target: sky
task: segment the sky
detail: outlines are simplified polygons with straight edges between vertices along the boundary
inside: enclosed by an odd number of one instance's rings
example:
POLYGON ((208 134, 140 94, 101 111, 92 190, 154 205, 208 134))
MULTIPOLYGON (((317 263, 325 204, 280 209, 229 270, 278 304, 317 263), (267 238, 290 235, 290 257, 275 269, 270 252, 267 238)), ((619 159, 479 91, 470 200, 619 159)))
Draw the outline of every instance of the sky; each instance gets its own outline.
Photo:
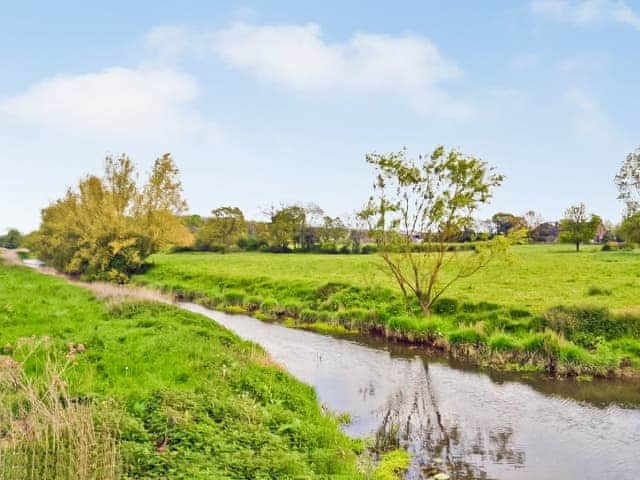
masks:
POLYGON ((533 209, 549 220, 559 218, 567 206, 584 201, 590 211, 617 222, 623 209, 612 180, 626 155, 640 146, 640 0, 416 1, 252 1, 128 2, 24 1, 3 4, 0 26, 0 178, 0 231, 15 227, 26 232, 38 227, 41 210, 87 173, 101 173, 105 155, 127 153, 145 175, 156 157, 170 151, 179 167, 190 212, 205 215, 220 205, 239 206, 249 218, 259 218, 267 205, 298 202, 319 204, 329 215, 347 215, 361 206, 370 195, 374 174, 364 160, 366 152, 391 152, 406 147, 412 157, 442 145, 482 158, 507 177, 490 204, 477 213, 485 218, 499 210, 520 214, 533 209))

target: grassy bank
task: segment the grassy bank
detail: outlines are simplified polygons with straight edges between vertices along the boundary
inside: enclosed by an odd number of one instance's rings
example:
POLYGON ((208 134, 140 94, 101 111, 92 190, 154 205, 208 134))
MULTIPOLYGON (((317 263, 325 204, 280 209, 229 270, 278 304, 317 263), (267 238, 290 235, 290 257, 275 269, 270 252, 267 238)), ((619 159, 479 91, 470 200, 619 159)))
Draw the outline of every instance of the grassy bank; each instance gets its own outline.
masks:
POLYGON ((364 478, 357 464, 362 445, 341 433, 337 420, 321 412, 313 389, 300 383, 272 363, 260 348, 239 338, 207 319, 169 306, 150 303, 127 303, 113 305, 97 300, 88 292, 59 279, 41 275, 24 268, 0 265, 0 343, 4 351, 2 368, 22 360, 28 378, 44 376, 45 355, 37 352, 25 359, 23 345, 41 341, 43 337, 60 358, 72 359, 72 363, 56 381, 69 385, 69 397, 74 403, 101 406, 108 402, 117 420, 117 440, 123 478, 246 478, 257 479, 336 475, 332 478, 364 478))
POLYGON ((144 275, 134 278, 135 282, 163 289, 214 308, 237 312, 246 311, 264 319, 293 319, 298 325, 358 330, 422 344, 500 368, 541 370, 568 375, 635 375, 640 367, 640 311, 637 298, 639 282, 635 273, 640 256, 634 252, 603 252, 592 247, 576 254, 567 246, 515 246, 511 261, 494 263, 477 276, 458 283, 434 309, 435 314, 428 318, 408 313, 390 277, 377 256, 284 255, 262 254, 189 254, 157 255, 152 257, 153 267, 144 275))

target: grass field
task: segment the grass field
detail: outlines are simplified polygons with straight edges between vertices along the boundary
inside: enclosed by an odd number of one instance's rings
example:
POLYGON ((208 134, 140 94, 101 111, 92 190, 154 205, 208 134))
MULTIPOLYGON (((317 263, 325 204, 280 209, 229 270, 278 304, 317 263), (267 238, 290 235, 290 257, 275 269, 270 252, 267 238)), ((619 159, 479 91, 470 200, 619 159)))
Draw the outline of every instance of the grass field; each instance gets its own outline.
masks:
MULTIPOLYGON (((113 305, 95 299, 89 292, 58 279, 42 275, 25 268, 0 265, 0 342, 6 355, 19 357, 17 346, 46 336, 62 359, 73 345, 83 344, 82 352, 74 356, 76 363, 63 378, 70 384, 71 398, 98 401, 113 399, 119 419, 119 443, 124 478, 170 478, 174 479, 229 478, 275 479, 333 474, 338 478, 364 478, 357 466, 357 454, 363 446, 341 434, 337 420, 321 412, 313 389, 302 384, 273 364, 258 346, 244 341, 207 319, 170 306, 150 303, 128 303, 113 305)), ((25 362, 26 370, 33 378, 43 374, 43 356, 36 354, 25 362)))
POLYGON ((332 323, 362 330, 382 330, 386 333, 446 348, 459 345, 487 361, 555 369, 560 364, 569 373, 617 374, 618 366, 640 367, 640 254, 632 251, 603 252, 598 247, 586 247, 577 254, 570 245, 525 245, 514 247, 509 258, 492 264, 475 276, 455 284, 446 294, 447 299, 434 309, 437 314, 428 319, 407 314, 396 286, 376 255, 333 255, 244 253, 223 255, 201 253, 159 254, 152 257, 153 268, 133 280, 204 302, 210 306, 238 311, 249 310, 264 318, 294 318, 304 324, 332 323))
MULTIPOLYGON (((576 253, 572 245, 523 245, 513 247, 511 258, 491 264, 477 275, 454 285, 446 295, 462 302, 488 302, 530 310, 536 314, 552 306, 585 304, 605 306, 616 309, 640 305, 640 252, 617 251, 605 252, 594 246, 583 247, 584 251, 576 253), (593 289, 600 289, 605 293, 593 295, 593 289)), ((185 253, 181 254, 158 254, 151 258, 156 268, 147 274, 148 278, 168 278, 173 275, 181 282, 192 280, 207 289, 207 277, 264 278, 275 281, 295 282, 319 286, 329 282, 342 282, 363 287, 383 287, 397 289, 392 278, 383 267, 381 260, 377 255, 339 255, 238 253, 234 254, 185 253)))

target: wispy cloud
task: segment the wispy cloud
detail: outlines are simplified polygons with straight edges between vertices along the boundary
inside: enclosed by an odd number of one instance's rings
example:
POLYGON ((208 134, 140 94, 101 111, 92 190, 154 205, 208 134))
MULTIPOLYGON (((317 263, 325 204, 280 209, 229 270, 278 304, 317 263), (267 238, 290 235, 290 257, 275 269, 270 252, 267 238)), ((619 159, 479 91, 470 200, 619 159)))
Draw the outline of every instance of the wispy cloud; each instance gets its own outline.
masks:
POLYGON ((624 0, 533 0, 531 4, 531 8, 534 13, 562 22, 583 26, 609 22, 615 22, 628 25, 640 31, 640 14, 636 13, 624 0))
POLYGON ((414 107, 420 110, 455 117, 468 115, 471 110, 470 106, 446 93, 444 84, 462 77, 462 71, 455 63, 443 56, 435 44, 426 38, 412 35, 396 36, 365 33, 358 33, 345 42, 331 43, 323 38, 321 28, 316 24, 292 25, 255 25, 239 22, 221 30, 196 34, 177 27, 163 27, 150 31, 146 43, 162 55, 175 54, 175 46, 186 46, 185 39, 190 37, 187 48, 195 52, 208 51, 233 67, 248 72, 260 80, 298 91, 345 91, 364 94, 379 93, 396 95, 405 99, 414 107))

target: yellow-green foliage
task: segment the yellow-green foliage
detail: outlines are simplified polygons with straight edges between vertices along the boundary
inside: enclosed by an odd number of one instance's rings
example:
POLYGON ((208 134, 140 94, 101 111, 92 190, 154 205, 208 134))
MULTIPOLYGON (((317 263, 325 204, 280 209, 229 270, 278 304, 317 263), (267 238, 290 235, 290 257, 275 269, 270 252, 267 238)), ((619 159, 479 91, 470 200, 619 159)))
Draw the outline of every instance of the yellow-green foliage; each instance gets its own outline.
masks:
POLYGON ((410 463, 410 456, 407 451, 398 449, 387 453, 383 455, 374 473, 374 480, 400 480, 410 463))
POLYGON ((138 271, 147 256, 169 245, 186 245, 191 243, 191 234, 176 215, 184 211, 186 205, 181 196, 181 185, 178 179, 178 170, 167 153, 156 161, 147 183, 141 188, 137 186, 135 169, 131 161, 124 155, 116 159, 107 156, 104 177, 88 176, 79 182, 77 189, 69 189, 64 197, 54 202, 42 211, 42 222, 36 241, 30 242, 30 246, 35 247, 42 259, 54 266, 58 270, 92 279, 96 278, 121 282, 126 281, 131 273, 138 271))

